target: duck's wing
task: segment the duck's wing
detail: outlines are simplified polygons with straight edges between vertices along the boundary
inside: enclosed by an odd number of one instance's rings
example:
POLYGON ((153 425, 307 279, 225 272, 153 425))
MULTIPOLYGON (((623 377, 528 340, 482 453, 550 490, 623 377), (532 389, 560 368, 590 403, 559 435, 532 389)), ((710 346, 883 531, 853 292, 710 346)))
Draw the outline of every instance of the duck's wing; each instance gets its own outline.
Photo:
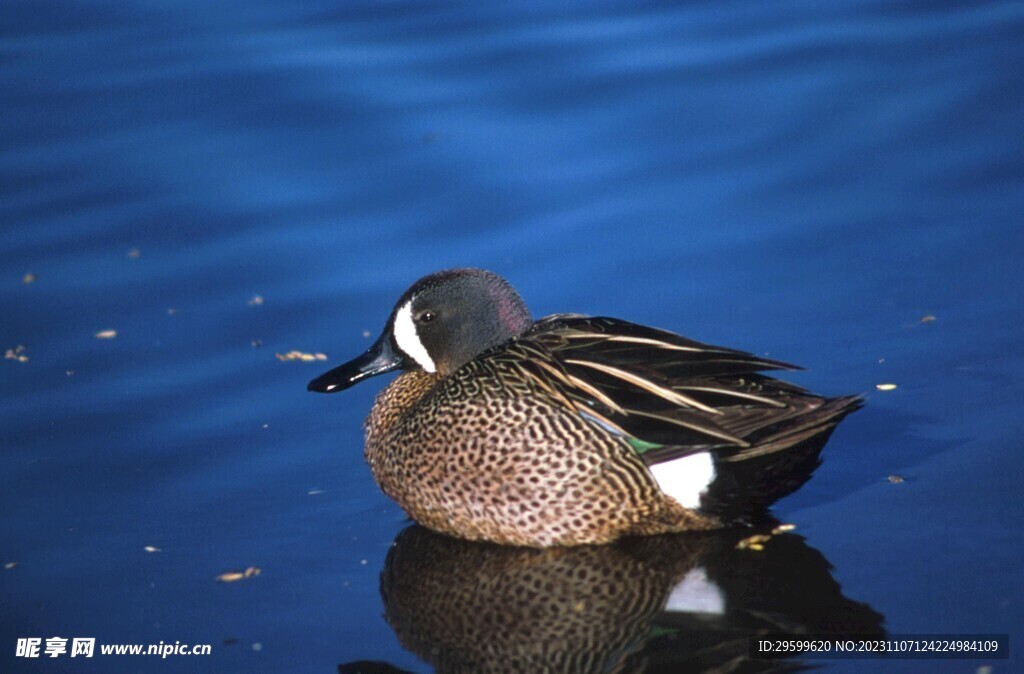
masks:
POLYGON ((766 430, 800 416, 826 399, 811 395, 799 387, 758 374, 766 370, 794 370, 795 366, 732 349, 704 344, 673 333, 612 318, 562 314, 539 320, 532 329, 502 350, 502 359, 567 407, 634 440, 650 463, 662 450, 672 454, 658 460, 679 457, 682 453, 710 448, 750 449, 766 430))

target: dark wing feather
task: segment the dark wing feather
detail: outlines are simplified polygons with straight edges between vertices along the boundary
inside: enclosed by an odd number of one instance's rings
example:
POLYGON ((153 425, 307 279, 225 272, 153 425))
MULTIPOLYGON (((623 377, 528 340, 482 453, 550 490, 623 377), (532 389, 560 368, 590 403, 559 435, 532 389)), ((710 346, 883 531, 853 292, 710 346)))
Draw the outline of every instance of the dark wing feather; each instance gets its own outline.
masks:
POLYGON ((530 331, 501 350, 497 357, 515 363, 515 367, 546 389, 556 388, 555 395, 569 407, 621 432, 650 443, 675 446, 674 453, 663 460, 700 448, 747 448, 757 430, 793 412, 786 398, 807 396, 801 388, 757 374, 765 370, 797 369, 791 365, 736 350, 696 342, 672 333, 611 318, 558 315, 539 320, 530 331))

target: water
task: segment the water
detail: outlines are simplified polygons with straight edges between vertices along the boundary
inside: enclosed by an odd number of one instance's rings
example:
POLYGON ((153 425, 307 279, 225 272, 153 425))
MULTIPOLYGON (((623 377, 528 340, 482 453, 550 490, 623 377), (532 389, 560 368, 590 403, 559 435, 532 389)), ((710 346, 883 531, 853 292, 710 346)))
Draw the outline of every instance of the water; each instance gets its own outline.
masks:
MULTIPOLYGON (((1024 624, 1021 522, 1022 282, 1024 8, 1018 3, 713 3, 635 7, 607 3, 450 6, 419 3, 242 2, 9 2, 0 23, 0 344, 29 358, 0 361, 0 563, 0 640, 6 671, 333 671, 339 664, 373 660, 418 673, 431 668, 384 619, 418 604, 384 602, 381 585, 442 570, 462 553, 438 543, 437 563, 411 568, 384 561, 407 520, 375 487, 361 456, 361 422, 381 381, 334 396, 312 396, 304 386, 325 364, 277 360, 275 353, 324 352, 335 365, 368 347, 401 290, 421 274, 459 264, 492 268, 514 282, 537 316, 561 310, 612 315, 806 365, 792 380, 826 394, 867 393, 868 405, 838 428, 815 478, 775 510, 801 534, 765 560, 822 558, 796 609, 775 596, 768 606, 803 625, 822 620, 837 603, 883 618, 889 632, 1019 633, 1024 624), (17 637, 96 637, 98 643, 210 643, 212 656, 167 658, 14 659, 17 637), (236 583, 217 583, 216 576, 253 566, 262 572, 236 583)), ((644 613, 629 664, 681 659, 680 635, 644 613)), ((875 663, 876 671, 971 671, 994 660, 875 663)), ((865 663, 829 660, 826 671, 859 671, 865 663)), ((428 614, 405 621, 431 635, 428 614)))

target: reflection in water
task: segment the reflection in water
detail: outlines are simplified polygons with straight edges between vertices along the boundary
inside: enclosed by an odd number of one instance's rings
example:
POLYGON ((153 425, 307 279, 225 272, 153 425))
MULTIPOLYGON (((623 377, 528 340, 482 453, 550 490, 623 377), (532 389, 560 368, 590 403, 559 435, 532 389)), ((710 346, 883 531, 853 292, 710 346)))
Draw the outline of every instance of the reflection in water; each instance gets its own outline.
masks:
MULTIPOLYGON (((442 672, 491 672, 790 671, 800 663, 749 659, 749 636, 768 633, 882 633, 882 616, 866 605, 844 597, 824 557, 793 533, 773 536, 760 551, 738 548, 736 543, 755 532, 749 529, 628 539, 612 545, 537 550, 463 541, 411 526, 397 537, 380 578, 386 617, 403 646, 442 672)), ((340 672, 399 671, 380 663, 352 663, 338 667, 340 672)))

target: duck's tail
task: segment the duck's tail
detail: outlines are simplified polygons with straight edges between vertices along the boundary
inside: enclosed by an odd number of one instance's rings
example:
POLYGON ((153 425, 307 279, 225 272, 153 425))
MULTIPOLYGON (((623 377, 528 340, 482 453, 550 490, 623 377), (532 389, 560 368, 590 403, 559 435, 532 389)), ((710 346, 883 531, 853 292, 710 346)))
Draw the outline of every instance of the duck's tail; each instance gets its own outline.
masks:
POLYGON ((745 522, 754 523, 766 516, 771 505, 806 483, 820 463, 820 453, 837 424, 846 416, 861 407, 863 400, 857 396, 822 398, 807 396, 803 401, 806 407, 796 414, 778 415, 771 421, 756 418, 754 409, 748 419, 733 418, 735 426, 749 447, 680 448, 662 447, 644 454, 644 458, 664 491, 685 505, 729 523, 745 522))

